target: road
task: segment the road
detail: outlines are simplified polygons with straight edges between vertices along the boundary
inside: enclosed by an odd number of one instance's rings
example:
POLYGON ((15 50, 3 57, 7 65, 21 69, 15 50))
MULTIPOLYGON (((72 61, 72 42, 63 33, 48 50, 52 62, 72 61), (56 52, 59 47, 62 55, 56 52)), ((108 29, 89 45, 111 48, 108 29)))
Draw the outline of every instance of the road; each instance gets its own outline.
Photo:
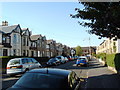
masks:
MULTIPOLYGON (((109 68, 102 66, 99 62, 94 59, 91 62, 90 60, 90 65, 89 67, 85 67, 77 66, 75 65, 75 61, 71 61, 64 64, 62 64, 58 66, 53 66, 50 68, 58 68, 71 70, 75 71, 77 75, 81 78, 82 78, 81 81, 81 89, 84 90, 91 88, 93 89, 94 88, 119 88, 120 90, 120 76, 119 76, 113 72, 107 69, 109 68)), ((22 75, 17 75, 19 76, 13 77, 4 78, 2 81, 2 88, 5 89, 6 89, 12 86, 21 76, 22 75)))

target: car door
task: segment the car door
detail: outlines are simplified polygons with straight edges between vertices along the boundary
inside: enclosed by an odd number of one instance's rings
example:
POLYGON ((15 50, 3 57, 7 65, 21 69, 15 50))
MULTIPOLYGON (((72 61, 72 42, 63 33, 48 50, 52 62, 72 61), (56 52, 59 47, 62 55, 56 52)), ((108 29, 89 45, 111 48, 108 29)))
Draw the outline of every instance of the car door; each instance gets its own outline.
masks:
POLYGON ((33 69, 33 65, 32 61, 28 58, 27 57, 28 63, 28 65, 29 69, 33 69))
POLYGON ((33 58, 31 58, 34 64, 34 68, 39 68, 40 65, 38 61, 37 61, 33 58))
POLYGON ((25 58, 22 59, 23 71, 24 71, 28 68, 29 68, 28 60, 25 58))

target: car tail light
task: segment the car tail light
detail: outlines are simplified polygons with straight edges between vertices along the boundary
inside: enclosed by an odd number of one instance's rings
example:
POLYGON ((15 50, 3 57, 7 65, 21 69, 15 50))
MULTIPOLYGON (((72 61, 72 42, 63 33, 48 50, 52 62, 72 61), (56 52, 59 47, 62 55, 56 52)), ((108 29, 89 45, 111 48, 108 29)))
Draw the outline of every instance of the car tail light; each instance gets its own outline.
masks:
POLYGON ((16 67, 18 68, 22 68, 24 66, 22 65, 18 66, 16 67))
POLYGON ((83 61, 86 62, 86 60, 83 61))
POLYGON ((8 69, 10 69, 10 67, 5 68, 8 69))

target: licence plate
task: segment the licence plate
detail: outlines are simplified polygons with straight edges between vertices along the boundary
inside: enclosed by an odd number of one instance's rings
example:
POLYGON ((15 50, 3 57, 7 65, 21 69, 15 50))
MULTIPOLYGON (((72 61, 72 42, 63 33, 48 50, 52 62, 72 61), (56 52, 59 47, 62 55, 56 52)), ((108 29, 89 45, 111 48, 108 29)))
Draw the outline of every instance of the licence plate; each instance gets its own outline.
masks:
POLYGON ((80 65, 85 65, 82 63, 80 63, 80 65))
POLYGON ((16 67, 11 67, 14 68, 18 68, 16 67))

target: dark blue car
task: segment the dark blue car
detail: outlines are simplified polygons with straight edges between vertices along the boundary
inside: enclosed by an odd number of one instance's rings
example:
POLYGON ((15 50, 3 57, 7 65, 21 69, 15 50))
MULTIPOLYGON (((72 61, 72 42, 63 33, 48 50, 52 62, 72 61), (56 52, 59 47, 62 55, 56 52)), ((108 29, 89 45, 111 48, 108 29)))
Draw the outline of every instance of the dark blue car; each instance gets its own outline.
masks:
POLYGON ((87 57, 83 56, 81 56, 77 59, 76 64, 76 66, 80 65, 84 66, 88 66, 88 61, 87 57))

